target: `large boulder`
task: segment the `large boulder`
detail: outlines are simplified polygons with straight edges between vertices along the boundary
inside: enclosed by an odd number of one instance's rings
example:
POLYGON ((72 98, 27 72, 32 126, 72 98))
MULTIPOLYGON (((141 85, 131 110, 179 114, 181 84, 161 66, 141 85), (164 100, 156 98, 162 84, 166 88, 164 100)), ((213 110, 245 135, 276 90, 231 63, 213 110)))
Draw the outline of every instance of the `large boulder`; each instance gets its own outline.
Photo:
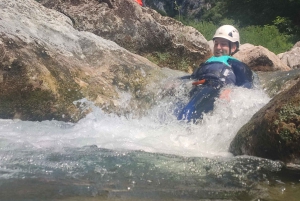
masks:
POLYGON ((87 101, 82 104, 73 102, 82 99, 87 100, 107 111, 122 114, 134 111, 140 112, 148 108, 153 104, 161 78, 167 77, 160 68, 148 60, 138 55, 132 53, 112 42, 91 33, 74 29, 73 24, 69 17, 59 12, 47 8, 33 0, 1 0, 0 5, 0 83, 0 118, 18 118, 24 120, 49 120, 53 119, 67 121, 76 121, 83 117, 88 111, 87 101))
POLYGON ((133 0, 119 0, 109 1, 87 0, 41 0, 41 3, 45 6, 56 10, 69 16, 77 30, 91 32, 104 38, 115 42, 119 45, 132 52, 143 56, 161 66, 187 71, 194 68, 211 56, 211 52, 206 39, 194 27, 185 26, 180 22, 169 17, 165 17, 148 7, 142 7, 133 0), (107 2, 111 2, 109 5, 107 2))
POLYGON ((236 58, 247 64, 252 70, 257 71, 264 71, 262 72, 270 71, 276 71, 278 70, 283 71, 287 71, 292 69, 285 64, 272 52, 271 52, 267 49, 261 46, 255 46, 248 44, 242 44, 239 51, 233 56, 236 58))
POLYGON ((299 42, 295 44, 293 48, 289 51, 278 55, 281 61, 288 66, 293 69, 295 69, 300 68, 300 42, 299 42))
POLYGON ((248 43, 240 45, 239 52, 233 56, 249 65, 252 70, 256 71, 257 76, 258 75, 261 87, 267 92, 270 97, 274 97, 274 96, 290 87, 295 84, 295 79, 297 79, 297 72, 286 65, 274 54, 265 48, 260 46, 255 46, 248 43))
POLYGON ((251 155, 276 160, 280 160, 289 163, 295 163, 300 164, 300 110, 300 76, 298 73, 297 83, 290 88, 274 97, 271 101, 252 117, 250 121, 240 129, 236 136, 231 143, 230 150, 234 155, 251 155))
POLYGON ((250 44, 245 44, 241 46, 240 50, 235 56, 249 65, 254 70, 260 70, 255 72, 259 75, 262 88, 273 98, 268 104, 255 114, 249 122, 240 129, 230 145, 230 151, 235 155, 249 155, 266 158, 274 160, 280 160, 289 163, 295 163, 300 164, 300 146, 299 148, 300 137, 300 69, 286 71, 291 68, 284 66, 279 59, 273 56, 275 55, 262 47, 254 46, 250 44), (253 58, 252 62, 248 59, 253 58), (254 66, 250 65, 254 63, 256 64, 254 66))

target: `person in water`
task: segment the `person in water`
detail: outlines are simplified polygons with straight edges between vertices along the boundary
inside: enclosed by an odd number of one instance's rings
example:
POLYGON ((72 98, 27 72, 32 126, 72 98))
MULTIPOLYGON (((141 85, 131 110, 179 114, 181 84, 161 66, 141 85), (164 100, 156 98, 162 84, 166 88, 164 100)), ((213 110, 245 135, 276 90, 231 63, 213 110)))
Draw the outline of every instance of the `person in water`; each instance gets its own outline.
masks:
POLYGON ((244 63, 232 57, 238 50, 240 43, 239 31, 234 27, 230 25, 223 25, 217 29, 213 37, 213 41, 214 45, 213 50, 214 55, 205 62, 200 65, 200 67, 195 70, 192 75, 188 77, 194 80, 193 84, 194 86, 190 93, 191 98, 189 103, 184 107, 177 117, 179 119, 194 120, 202 117, 202 113, 212 111, 215 97, 219 96, 220 98, 229 100, 230 89, 224 89, 225 86, 230 85, 238 86, 248 88, 253 88, 253 74, 251 69, 244 63))
MULTIPOLYGON (((191 78, 200 80, 204 83, 212 80, 218 80, 222 86, 228 85, 232 85, 241 86, 247 88, 252 88, 253 82, 253 74, 251 69, 244 63, 232 57, 231 56, 237 52, 240 44, 240 39, 238 30, 234 27, 230 25, 223 25, 217 29, 213 37, 213 44, 214 42, 213 53, 215 55, 208 59, 205 63, 201 64, 199 68, 191 75, 191 78)), ((220 96, 224 95, 225 90, 220 96)), ((197 85, 197 82, 194 84, 197 85)), ((228 90, 227 93, 228 96, 228 90)))

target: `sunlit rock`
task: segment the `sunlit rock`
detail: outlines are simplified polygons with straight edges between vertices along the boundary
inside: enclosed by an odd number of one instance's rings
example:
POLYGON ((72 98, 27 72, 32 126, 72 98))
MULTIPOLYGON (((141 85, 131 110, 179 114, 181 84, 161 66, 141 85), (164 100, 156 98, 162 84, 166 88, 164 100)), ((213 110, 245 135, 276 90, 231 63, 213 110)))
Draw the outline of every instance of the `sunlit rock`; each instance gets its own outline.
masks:
POLYGON ((113 42, 109 41, 91 33, 74 29, 71 19, 62 13, 47 8, 33 0, 1 0, 0 5, 0 79, 0 118, 18 118, 24 120, 49 120, 53 119, 67 121, 76 121, 85 116, 90 110, 88 106, 72 103, 75 101, 84 98, 108 112, 114 112, 118 114, 122 114, 134 111, 138 113, 149 107, 153 102, 157 92, 157 88, 161 78, 165 76, 159 67, 142 57, 131 53, 113 42))
POLYGON ((160 66, 187 71, 192 71, 193 68, 197 67, 211 55, 211 51, 206 40, 201 33, 192 27, 185 26, 180 22, 168 17, 163 16, 154 10, 147 7, 142 7, 133 0, 117 0, 111 1, 112 7, 105 1, 78 0, 74 1, 69 0, 65 1, 55 0, 42 0, 41 3, 45 6, 56 10, 63 13, 71 19, 74 26, 77 30, 88 31, 107 39, 114 41, 119 45, 132 52, 144 56, 160 66))
POLYGON ((294 46, 291 50, 286 52, 279 55, 278 55, 282 62, 291 68, 294 69, 300 68, 300 42, 299 42, 294 45, 294 46))
POLYGON ((239 51, 233 56, 247 64, 252 70, 257 71, 265 71, 263 72, 270 71, 278 71, 276 70, 287 71, 292 69, 285 64, 272 52, 271 52, 267 49, 261 46, 249 46, 247 43, 247 47, 243 47, 243 44, 240 48, 240 51, 239 51))

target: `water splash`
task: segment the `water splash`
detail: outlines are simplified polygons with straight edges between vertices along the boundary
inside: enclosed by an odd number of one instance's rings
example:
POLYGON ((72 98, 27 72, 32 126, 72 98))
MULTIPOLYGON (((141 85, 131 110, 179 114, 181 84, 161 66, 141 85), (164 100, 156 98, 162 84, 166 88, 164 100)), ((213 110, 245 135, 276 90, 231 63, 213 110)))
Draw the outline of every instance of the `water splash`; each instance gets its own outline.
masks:
MULTIPOLYGON (((1 150, 36 149, 61 149, 64 147, 78 147, 94 145, 103 148, 117 150, 141 150, 149 152, 174 154, 185 156, 230 156, 227 150, 231 141, 239 128, 247 122, 253 114, 269 101, 268 96, 262 91, 258 89, 252 90, 241 88, 232 88, 231 101, 221 100, 216 101, 215 110, 211 113, 205 114, 203 120, 197 124, 188 123, 183 121, 178 121, 174 114, 175 102, 181 96, 186 95, 182 92, 175 97, 166 97, 162 99, 158 105, 149 111, 147 115, 139 119, 128 116, 119 116, 112 114, 106 114, 100 108, 94 107, 94 111, 76 124, 54 121, 32 122, 13 120, 0 120, 0 128, 1 150)), ((86 105, 90 104, 88 101, 84 100, 86 105)))
MULTIPOLYGON (((269 101, 268 96, 260 89, 251 90, 240 88, 232 88, 230 102, 223 100, 216 100, 216 105, 214 111, 205 115, 202 121, 197 124, 178 121, 174 113, 177 100, 186 101, 186 90, 180 88, 172 95, 162 97, 158 104, 154 107, 142 118, 137 118, 104 113, 101 109, 93 106, 86 100, 82 100, 82 106, 93 107, 93 112, 76 124, 56 121, 31 122, 16 120, 0 120, 0 179, 2 186, 0 193, 4 199, 12 198, 19 200, 45 197, 50 200, 52 195, 44 194, 45 190, 53 192, 59 192, 59 197, 70 196, 107 196, 119 198, 139 198, 153 200, 170 200, 174 197, 184 199, 209 199, 250 200, 261 197, 268 197, 267 187, 257 190, 257 183, 261 181, 267 185, 274 182, 272 173, 281 171, 282 166, 281 162, 251 157, 232 157, 228 150, 229 144, 236 133, 252 116, 256 112, 269 101), (13 189, 19 189, 17 194, 13 189)), ((288 184, 280 184, 282 188, 290 189, 288 184)), ((277 191, 282 194, 283 190, 277 191)))

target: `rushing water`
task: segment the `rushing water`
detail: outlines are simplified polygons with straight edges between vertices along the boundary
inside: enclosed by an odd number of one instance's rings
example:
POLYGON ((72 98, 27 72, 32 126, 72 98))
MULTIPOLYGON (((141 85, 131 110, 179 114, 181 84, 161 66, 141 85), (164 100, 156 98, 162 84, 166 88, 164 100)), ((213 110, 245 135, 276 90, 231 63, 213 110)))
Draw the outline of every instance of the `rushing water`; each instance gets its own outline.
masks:
POLYGON ((228 151, 229 145, 239 128, 247 122, 253 114, 269 101, 268 96, 260 89, 251 90, 239 88, 234 88, 231 94, 231 101, 217 100, 214 112, 206 115, 200 123, 196 124, 178 121, 173 113, 176 101, 186 101, 184 92, 179 86, 174 96, 162 98, 158 105, 149 111, 144 117, 136 119, 129 115, 120 117, 112 114, 106 114, 99 108, 94 107, 93 112, 76 124, 54 121, 32 122, 16 120, 0 120, 0 200, 175 200, 296 200, 300 198, 299 174, 292 170, 286 169, 281 162, 247 156, 233 157, 228 151))

